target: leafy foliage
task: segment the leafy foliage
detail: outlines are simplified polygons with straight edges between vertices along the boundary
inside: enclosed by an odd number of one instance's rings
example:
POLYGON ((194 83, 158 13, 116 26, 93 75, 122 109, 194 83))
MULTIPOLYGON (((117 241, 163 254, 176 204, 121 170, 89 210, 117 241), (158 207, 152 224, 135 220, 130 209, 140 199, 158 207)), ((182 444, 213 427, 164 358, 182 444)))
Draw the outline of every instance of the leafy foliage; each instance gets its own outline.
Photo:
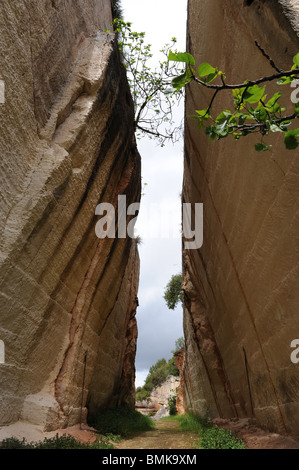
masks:
POLYGON ((169 309, 170 309, 174 310, 179 303, 183 303, 182 277, 182 274, 178 274, 172 276, 164 291, 164 298, 169 309))
POLYGON ((180 429, 184 431, 193 431, 198 435, 199 439, 195 443, 195 447, 199 449, 247 449, 242 439, 235 437, 230 430, 226 430, 212 425, 207 418, 203 418, 190 414, 185 414, 172 417, 170 418, 180 423, 180 429))
MULTIPOLYGON (((158 360, 155 364, 150 367, 149 372, 145 380, 145 383, 143 387, 138 387, 136 390, 136 400, 138 401, 147 400, 154 389, 162 384, 170 375, 175 376, 179 376, 179 370, 175 367, 176 358, 174 355, 177 350, 172 351, 173 355, 168 361, 164 358, 158 360)), ((181 338, 175 342, 177 348, 177 343, 181 344, 181 338)))
POLYGON ((155 138, 162 147, 165 143, 166 139, 170 139, 174 142, 181 137, 182 126, 175 126, 173 118, 173 109, 178 103, 183 95, 183 90, 172 88, 172 81, 178 75, 184 72, 184 68, 171 63, 167 60, 170 49, 176 44, 176 38, 173 37, 170 43, 165 45, 160 51, 165 59, 160 61, 156 67, 152 67, 152 59, 151 44, 146 44, 145 39, 145 32, 136 32, 132 31, 132 23, 126 22, 119 18, 113 20, 113 28, 118 37, 118 45, 123 58, 123 62, 126 68, 128 81, 129 83, 134 104, 135 116, 134 124, 137 137, 141 137, 147 135, 151 138, 155 138))
POLYGON ((230 430, 226 430, 215 426, 210 426, 203 431, 200 440, 200 448, 203 449, 246 449, 243 441, 235 437, 230 430))
POLYGON ((190 54, 169 52, 168 60, 180 63, 185 62, 185 72, 179 75, 172 81, 172 85, 175 90, 179 91, 192 81, 215 92, 214 93, 209 104, 205 109, 197 110, 191 117, 196 120, 199 128, 204 128, 211 141, 224 138, 231 134, 237 140, 249 134, 256 133, 261 133, 261 141, 255 145, 255 149, 260 152, 267 151, 271 146, 263 142, 264 137, 273 132, 281 132, 284 136, 285 147, 290 150, 298 148, 298 143, 299 129, 289 130, 289 126, 299 117, 299 103, 294 103, 293 113, 285 114, 286 108, 279 101, 282 95, 280 91, 276 92, 269 98, 266 93, 266 83, 276 81, 278 86, 289 84, 299 79, 299 53, 294 56, 291 70, 283 71, 278 68, 257 42, 257 46, 277 73, 254 81, 246 80, 240 84, 231 85, 227 84, 225 74, 217 68, 207 63, 202 63, 195 70, 195 58, 190 54), (214 101, 218 94, 225 90, 230 90, 232 94, 233 110, 223 110, 218 116, 213 116, 211 111, 214 101), (218 83, 214 83, 218 78, 218 83))
POLYGON ((175 350, 171 351, 174 355, 177 351, 178 351, 185 347, 185 341, 184 337, 182 337, 178 338, 175 342, 175 350))
POLYGON ((102 436, 101 438, 97 438, 94 442, 83 443, 77 440, 73 436, 67 435, 59 436, 57 433, 56 436, 52 438, 46 438, 42 441, 35 443, 34 442, 28 443, 25 439, 21 440, 14 438, 10 438, 3 440, 0 444, 0 449, 113 449, 114 447, 110 441, 115 441, 115 436, 112 435, 108 436, 102 436))
POLYGON ((112 434, 115 435, 119 435, 123 437, 127 437, 134 433, 149 430, 153 427, 153 421, 147 416, 143 415, 134 409, 124 408, 116 408, 114 409, 108 409, 100 411, 95 415, 89 417, 89 424, 103 434, 108 435, 112 434))
POLYGON ((113 19, 120 18, 124 17, 123 16, 123 14, 121 6, 121 0, 113 0, 112 3, 112 15, 113 19))
POLYGON ((177 413, 176 402, 177 404, 177 393, 176 393, 172 395, 168 398, 168 407, 169 415, 172 416, 176 415, 177 413))

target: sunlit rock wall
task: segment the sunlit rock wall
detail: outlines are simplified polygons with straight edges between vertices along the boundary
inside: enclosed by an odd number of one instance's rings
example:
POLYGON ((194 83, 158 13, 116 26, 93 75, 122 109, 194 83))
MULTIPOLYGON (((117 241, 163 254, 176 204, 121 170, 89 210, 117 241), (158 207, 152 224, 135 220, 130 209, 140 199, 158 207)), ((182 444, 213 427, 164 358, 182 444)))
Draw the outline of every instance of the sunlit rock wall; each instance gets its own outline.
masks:
POLYGON ((0 5, 0 79, 5 81, 5 104, 0 104, 0 143, 1 153, 0 176, 1 199, 0 214, 0 339, 5 343, 5 364, 0 365, 0 426, 21 420, 37 424, 48 430, 78 422, 87 402, 93 412, 103 406, 124 404, 134 407, 134 364, 137 330, 135 318, 139 270, 139 259, 135 241, 131 239, 98 239, 95 234, 95 208, 101 202, 110 202, 116 207, 119 193, 127 195, 127 204, 138 202, 140 195, 140 158, 135 145, 133 129, 133 106, 114 35, 100 32, 100 28, 109 29, 112 20, 110 0, 69 0, 15 1, 3 0, 0 5))
MULTIPOLYGON (((188 87, 186 106, 185 167, 183 202, 204 202, 204 241, 201 250, 184 250, 184 279, 185 299, 184 326, 186 338, 186 349, 184 371, 186 402, 188 409, 202 415, 226 417, 255 417, 259 424, 270 430, 299 436, 299 365, 291 362, 291 341, 299 336, 299 242, 298 238, 299 228, 299 152, 285 150, 282 135, 273 135, 268 140, 273 146, 269 152, 257 153, 254 147, 260 136, 249 136, 237 142, 230 138, 211 143, 205 133, 197 128, 196 122, 188 117, 196 109, 206 109, 212 94, 194 84, 188 87)), ((275 72, 253 43, 256 39, 278 66, 287 70, 292 66, 292 57, 299 51, 298 28, 298 2, 261 0, 248 1, 218 0, 189 0, 188 49, 194 56, 197 63, 208 62, 226 72, 226 83, 238 83, 245 79, 255 79, 275 72)), ((231 92, 218 96, 212 108, 216 112, 231 107, 231 92)), ((288 105, 293 88, 286 87, 284 101, 288 105)), ((275 83, 269 89, 269 98, 276 87, 275 83)))

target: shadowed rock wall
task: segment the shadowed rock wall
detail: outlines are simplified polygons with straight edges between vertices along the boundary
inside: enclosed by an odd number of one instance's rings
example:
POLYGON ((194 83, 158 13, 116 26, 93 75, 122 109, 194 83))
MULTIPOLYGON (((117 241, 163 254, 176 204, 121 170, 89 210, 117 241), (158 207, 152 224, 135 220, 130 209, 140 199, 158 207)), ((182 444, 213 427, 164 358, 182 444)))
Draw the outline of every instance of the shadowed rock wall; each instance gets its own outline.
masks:
POLYGON ((0 105, 1 158, 0 169, 1 204, 0 209, 0 337, 5 343, 6 362, 0 368, 0 424, 5 425, 21 420, 41 425, 46 431, 79 422, 84 370, 85 369, 84 407, 87 400, 93 412, 103 406, 124 404, 134 407, 134 364, 137 330, 135 318, 139 272, 139 258, 135 241, 130 239, 98 239, 95 234, 95 208, 101 202, 109 202, 117 206, 118 195, 126 194, 127 205, 140 199, 140 158, 136 148, 133 129, 133 105, 114 35, 100 32, 99 28, 109 29, 111 22, 111 3, 107 0, 76 0, 4 1, 0 4, 1 60, 0 79, 5 81, 5 104, 0 105))
MULTIPOLYGON (((299 365, 290 361, 290 342, 299 335, 298 307, 299 303, 299 218, 298 150, 292 151, 285 150, 281 135, 271 136, 272 150, 262 153, 255 152, 254 145, 260 137, 249 136, 236 143, 231 137, 211 144, 204 131, 199 131, 195 121, 187 117, 197 109, 206 108, 212 95, 195 84, 188 86, 186 101, 185 170, 183 193, 183 202, 204 202, 204 242, 201 250, 184 250, 184 282, 185 298, 184 325, 186 340, 184 378, 187 409, 202 415, 207 414, 213 417, 255 417, 259 424, 273 431, 299 436, 299 365)), ((298 29, 298 2, 262 0, 247 1, 219 0, 189 0, 188 47, 198 63, 208 62, 226 73, 228 83, 238 83, 242 80, 273 74, 273 70, 254 44, 256 39, 280 67, 290 69, 292 58, 299 50, 298 29)), ((218 95, 214 111, 226 109, 231 103, 229 95, 218 95)), ((293 89, 289 88, 285 91, 287 104, 293 89)))

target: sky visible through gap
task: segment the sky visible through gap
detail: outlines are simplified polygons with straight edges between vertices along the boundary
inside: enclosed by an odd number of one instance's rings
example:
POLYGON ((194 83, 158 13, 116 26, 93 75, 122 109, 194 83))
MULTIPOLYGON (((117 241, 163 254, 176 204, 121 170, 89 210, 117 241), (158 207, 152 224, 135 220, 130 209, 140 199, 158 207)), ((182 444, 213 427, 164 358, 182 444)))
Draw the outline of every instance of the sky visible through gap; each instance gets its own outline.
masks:
MULTIPOLYGON (((145 194, 141 201, 141 208, 136 227, 136 233, 143 239, 139 249, 141 264, 139 292, 139 307, 137 311, 138 333, 136 364, 136 387, 142 386, 150 366, 163 357, 168 360, 175 345, 175 341, 183 335, 182 316, 182 308, 180 304, 175 311, 168 310, 163 297, 165 287, 172 275, 181 272, 181 210, 180 195, 182 186, 183 170, 183 140, 175 144, 169 143, 162 148, 153 140, 143 138, 137 142, 142 161, 142 174, 145 194)), ((177 37, 176 47, 178 51, 186 51, 186 44, 187 0, 163 0, 147 2, 143 0, 122 0, 123 20, 132 22, 132 30, 146 33, 145 42, 151 44, 154 58, 162 58, 159 51, 166 43, 170 43, 172 37, 177 37)), ((179 123, 183 117, 183 100, 175 114, 179 123)))

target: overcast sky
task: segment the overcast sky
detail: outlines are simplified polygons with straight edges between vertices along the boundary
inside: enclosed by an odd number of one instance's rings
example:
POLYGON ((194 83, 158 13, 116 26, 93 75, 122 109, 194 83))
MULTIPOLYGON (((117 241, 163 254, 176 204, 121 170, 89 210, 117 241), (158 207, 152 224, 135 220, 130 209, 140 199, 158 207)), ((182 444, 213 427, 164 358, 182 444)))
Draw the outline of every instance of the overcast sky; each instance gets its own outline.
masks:
MULTIPOLYGON (((175 311, 168 310, 163 297, 165 287, 172 275, 181 272, 181 240, 180 236, 181 216, 180 196, 183 176, 183 142, 167 145, 163 148, 159 147, 154 141, 144 138, 137 143, 142 160, 142 170, 143 182, 147 184, 145 188, 145 194, 142 198, 140 214, 136 226, 136 233, 142 237, 142 243, 139 247, 141 266, 139 294, 139 307, 137 312, 138 334, 136 365, 136 386, 142 386, 150 366, 163 356, 167 359, 171 357, 171 351, 174 347, 176 339, 183 336, 182 317, 182 309, 180 305, 175 311)), ((175 36, 178 41, 176 47, 179 51, 185 51, 187 0, 154 0, 150 2, 143 0, 122 0, 122 6, 125 20, 133 23, 132 30, 139 32, 146 32, 145 40, 152 45, 152 51, 158 58, 160 49, 175 36)), ((183 106, 178 114, 179 121, 183 116, 183 106)))

